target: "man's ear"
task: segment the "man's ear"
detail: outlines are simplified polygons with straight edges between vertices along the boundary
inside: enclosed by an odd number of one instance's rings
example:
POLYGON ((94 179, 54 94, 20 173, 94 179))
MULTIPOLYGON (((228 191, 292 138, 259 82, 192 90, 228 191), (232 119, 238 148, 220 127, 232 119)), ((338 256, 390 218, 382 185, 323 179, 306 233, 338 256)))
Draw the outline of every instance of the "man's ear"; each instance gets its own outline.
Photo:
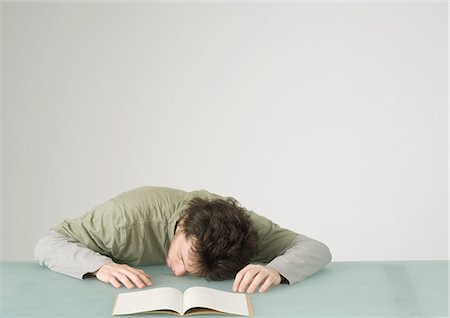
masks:
POLYGON ((183 230, 183 227, 184 219, 180 218, 176 223, 175 228, 175 233, 179 232, 183 230))

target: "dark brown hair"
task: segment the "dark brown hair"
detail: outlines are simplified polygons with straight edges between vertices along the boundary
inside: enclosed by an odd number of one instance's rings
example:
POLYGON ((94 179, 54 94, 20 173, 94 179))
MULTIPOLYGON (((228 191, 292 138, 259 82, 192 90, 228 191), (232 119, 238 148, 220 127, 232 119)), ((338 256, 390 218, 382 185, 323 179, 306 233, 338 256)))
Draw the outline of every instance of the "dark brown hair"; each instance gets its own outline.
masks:
POLYGON ((181 216, 181 226, 182 230, 187 237, 193 238, 192 252, 196 263, 194 267, 196 275, 205 277, 209 280, 219 280, 232 279, 238 271, 248 264, 257 251, 258 239, 258 234, 251 220, 247 211, 239 205, 237 201, 231 198, 223 199, 207 200, 196 197, 191 200, 181 216))

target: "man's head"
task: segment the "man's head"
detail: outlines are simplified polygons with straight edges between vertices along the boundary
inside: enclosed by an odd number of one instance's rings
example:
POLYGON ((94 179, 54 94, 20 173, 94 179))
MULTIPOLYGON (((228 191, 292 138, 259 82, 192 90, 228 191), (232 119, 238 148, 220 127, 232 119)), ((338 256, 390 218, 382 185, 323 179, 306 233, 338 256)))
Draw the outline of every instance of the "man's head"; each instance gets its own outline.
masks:
POLYGON ((194 198, 189 202, 188 206, 182 214, 173 240, 169 249, 168 264, 177 276, 186 272, 212 280, 232 279, 238 271, 248 264, 257 251, 258 238, 257 233, 247 212, 233 199, 222 200, 218 199, 211 201, 198 198, 194 198))

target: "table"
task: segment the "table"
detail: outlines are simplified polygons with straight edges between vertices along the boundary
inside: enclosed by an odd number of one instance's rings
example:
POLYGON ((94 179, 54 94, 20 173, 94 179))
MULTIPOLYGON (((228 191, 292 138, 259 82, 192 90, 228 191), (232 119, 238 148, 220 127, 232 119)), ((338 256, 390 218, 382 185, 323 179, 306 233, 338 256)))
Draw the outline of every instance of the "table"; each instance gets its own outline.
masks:
MULTIPOLYGON (((448 275, 449 261, 384 261, 382 262, 332 262, 323 270, 317 274, 291 286, 283 285, 270 289, 264 294, 256 293, 250 296, 255 317, 430 317, 448 317, 448 275)), ((78 317, 111 317, 112 306, 116 293, 135 291, 124 288, 117 289, 94 278, 79 280, 51 271, 33 262, 0 262, 0 300, 0 317, 59 317, 63 316, 78 317)), ((184 290, 192 286, 204 286, 231 291, 232 281, 209 282, 204 279, 189 276, 175 277, 165 265, 140 267, 152 275, 153 287, 162 287, 169 286, 184 290)), ((170 315, 144 314, 135 317, 170 317, 170 315)))

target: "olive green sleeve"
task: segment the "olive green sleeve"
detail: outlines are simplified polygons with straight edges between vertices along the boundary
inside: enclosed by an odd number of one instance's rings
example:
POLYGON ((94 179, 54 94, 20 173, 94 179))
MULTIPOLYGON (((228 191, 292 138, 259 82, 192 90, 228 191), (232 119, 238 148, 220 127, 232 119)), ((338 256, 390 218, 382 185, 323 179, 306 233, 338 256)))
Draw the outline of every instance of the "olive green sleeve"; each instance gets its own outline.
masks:
POLYGON ((72 220, 66 220, 54 228, 54 230, 69 237, 90 249, 101 254, 113 257, 119 253, 125 237, 121 232, 122 212, 121 207, 111 199, 96 207, 80 217, 72 220))
POLYGON ((268 263, 281 254, 289 247, 298 234, 290 230, 281 227, 267 218, 260 215, 252 211, 248 211, 258 234, 258 249, 257 254, 252 261, 257 262, 268 263))

